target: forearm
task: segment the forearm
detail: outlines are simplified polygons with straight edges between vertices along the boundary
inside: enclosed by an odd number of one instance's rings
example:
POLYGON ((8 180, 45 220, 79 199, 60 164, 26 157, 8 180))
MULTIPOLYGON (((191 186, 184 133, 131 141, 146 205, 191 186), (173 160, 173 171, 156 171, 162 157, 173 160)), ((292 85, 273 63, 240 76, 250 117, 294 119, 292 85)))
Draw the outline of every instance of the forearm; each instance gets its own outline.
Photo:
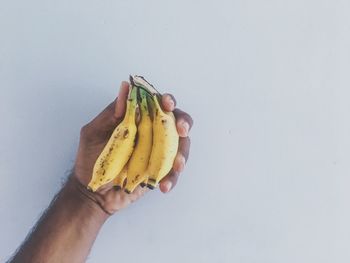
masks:
POLYGON ((25 242, 9 262, 19 262, 34 263, 48 262, 52 263, 59 262, 69 262, 73 263, 84 262, 97 235, 101 227, 108 217, 108 214, 103 211, 94 201, 86 197, 81 191, 77 182, 71 179, 62 189, 38 223, 36 227, 25 242))

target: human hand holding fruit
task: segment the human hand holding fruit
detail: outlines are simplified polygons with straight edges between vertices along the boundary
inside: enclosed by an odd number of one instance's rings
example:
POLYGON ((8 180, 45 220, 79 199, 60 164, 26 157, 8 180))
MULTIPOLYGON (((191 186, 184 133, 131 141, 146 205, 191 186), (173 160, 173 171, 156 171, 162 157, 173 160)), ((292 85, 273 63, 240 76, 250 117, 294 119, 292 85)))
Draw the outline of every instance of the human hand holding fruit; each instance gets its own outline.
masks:
POLYGON ((103 224, 111 214, 123 208, 140 197, 151 188, 158 186, 163 193, 170 191, 175 185, 188 157, 190 144, 188 133, 193 123, 192 119, 187 113, 175 108, 175 99, 169 94, 160 95, 153 87, 142 78, 136 76, 129 82, 122 82, 117 99, 109 105, 95 118, 81 129, 79 146, 73 172, 69 179, 55 197, 26 239, 13 256, 10 262, 85 262, 94 241, 103 224), (141 188, 141 182, 148 186, 141 188))
POLYGON ((105 211, 111 214, 141 197, 149 188, 132 185, 130 178, 139 184, 147 181, 147 176, 153 180, 148 180, 148 184, 151 189, 158 184, 158 179, 161 179, 159 183, 160 190, 165 193, 171 190, 176 184, 179 175, 183 169, 189 153, 190 141, 188 133, 193 123, 192 119, 187 113, 175 108, 176 104, 174 97, 169 94, 165 94, 158 98, 158 94, 138 88, 138 96, 135 88, 131 90, 131 85, 127 82, 122 82, 118 98, 108 106, 95 118, 81 129, 81 136, 73 175, 83 186, 92 186, 94 192, 81 191, 97 202, 105 211), (126 193, 124 189, 116 190, 114 186, 123 187, 125 162, 128 162, 129 170, 128 176, 129 180, 126 184, 126 191, 131 193, 126 193), (133 117, 127 118, 137 107, 138 98, 140 119, 136 125, 129 125, 136 122, 133 117), (151 164, 144 160, 144 151, 151 146, 152 150, 147 158, 151 159, 151 164), (147 121, 148 116, 153 122, 153 137, 149 135, 151 122, 147 121), (139 172, 145 169, 148 175, 144 177, 139 177, 139 172), (122 140, 113 140, 112 133, 115 137, 119 131, 118 137, 122 136, 122 140), (118 174, 107 174, 111 171, 115 172, 117 168, 118 174), (112 151, 118 155, 110 157, 112 151), (168 144, 163 140, 170 137, 168 144), (141 135, 144 139, 136 137, 141 135), (133 139, 137 140, 135 145, 133 139), (152 138, 155 138, 152 145, 152 138), (126 127, 122 126, 126 122, 126 127), (166 126, 166 130, 161 128, 166 126), (164 137, 159 139, 160 135, 164 137))

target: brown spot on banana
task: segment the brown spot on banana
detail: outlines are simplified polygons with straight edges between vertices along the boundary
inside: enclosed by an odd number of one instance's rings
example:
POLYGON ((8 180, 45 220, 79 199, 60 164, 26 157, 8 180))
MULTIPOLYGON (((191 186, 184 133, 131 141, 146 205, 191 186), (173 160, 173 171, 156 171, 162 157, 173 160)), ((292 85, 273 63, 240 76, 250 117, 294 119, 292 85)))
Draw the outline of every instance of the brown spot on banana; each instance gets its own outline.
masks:
POLYGON ((127 138, 129 134, 129 130, 127 129, 126 129, 123 134, 123 138, 126 139, 127 138))

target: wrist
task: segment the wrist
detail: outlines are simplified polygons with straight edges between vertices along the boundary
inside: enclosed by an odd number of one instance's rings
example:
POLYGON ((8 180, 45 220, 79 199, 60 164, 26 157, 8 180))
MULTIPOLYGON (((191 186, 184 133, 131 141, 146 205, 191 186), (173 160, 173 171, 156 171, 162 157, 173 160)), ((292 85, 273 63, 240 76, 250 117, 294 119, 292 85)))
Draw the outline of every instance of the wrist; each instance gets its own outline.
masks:
POLYGON ((80 183, 76 177, 73 175, 69 177, 62 191, 64 196, 67 198, 67 203, 73 205, 78 207, 76 208, 82 208, 88 211, 91 216, 95 216, 98 221, 103 222, 112 214, 103 208, 99 200, 99 198, 89 191, 88 191, 84 185, 80 183))

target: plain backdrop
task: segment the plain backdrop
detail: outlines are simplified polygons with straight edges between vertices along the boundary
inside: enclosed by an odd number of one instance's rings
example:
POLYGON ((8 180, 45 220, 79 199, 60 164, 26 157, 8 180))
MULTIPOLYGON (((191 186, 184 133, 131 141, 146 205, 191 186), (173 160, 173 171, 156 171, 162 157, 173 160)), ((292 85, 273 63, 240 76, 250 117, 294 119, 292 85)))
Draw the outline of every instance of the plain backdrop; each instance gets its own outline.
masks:
POLYGON ((190 160, 175 190, 166 196, 155 190, 138 202, 109 219, 101 231, 87 262, 170 262, 271 263, 350 262, 349 162, 350 150, 350 90, 350 2, 346 0, 296 0, 140 1, 0 1, 0 230, 0 262, 5 261, 18 246, 54 196, 74 163, 80 127, 90 120, 115 98, 120 82, 132 74, 142 74, 161 91, 173 93, 177 98, 178 106, 191 114, 196 122, 191 133, 192 143, 190 160))

